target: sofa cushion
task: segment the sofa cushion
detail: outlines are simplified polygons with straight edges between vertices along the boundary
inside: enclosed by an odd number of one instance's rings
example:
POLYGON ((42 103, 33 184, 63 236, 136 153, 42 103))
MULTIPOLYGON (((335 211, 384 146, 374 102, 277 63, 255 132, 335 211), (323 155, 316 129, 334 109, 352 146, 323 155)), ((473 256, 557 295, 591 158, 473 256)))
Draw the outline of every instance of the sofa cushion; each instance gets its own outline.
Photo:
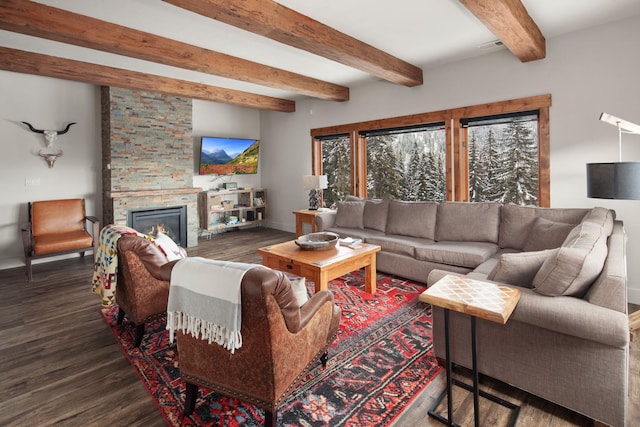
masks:
POLYGON ((559 249, 549 249, 540 251, 513 253, 506 253, 500 256, 498 263, 487 277, 487 279, 508 284, 530 288, 534 278, 537 273, 546 259, 559 249))
POLYGON ((415 246, 424 246, 433 243, 433 240, 427 239, 395 235, 383 235, 381 236, 372 236, 366 239, 366 243, 374 244, 380 246, 382 251, 394 253, 402 255, 406 255, 411 257, 415 257, 415 246))
POLYGON ((410 236, 434 240, 438 203, 434 202, 409 202, 405 201, 391 200, 389 203, 386 230, 386 234, 410 236))
POLYGON ((337 202, 337 210, 335 222, 335 227, 357 228, 361 229, 364 228, 363 215, 365 206, 364 201, 343 201, 341 202, 337 202))
POLYGON ((386 227, 389 203, 389 200, 371 200, 369 199, 365 201, 363 220, 364 228, 372 229, 385 232, 386 227))
POLYGON ((499 248, 496 244, 487 242, 469 242, 447 241, 434 242, 436 243, 423 246, 417 246, 415 249, 415 255, 416 259, 450 265, 474 268, 490 258, 496 253, 499 248))
POLYGON ((436 236, 435 240, 440 241, 490 242, 498 244, 500 219, 500 204, 491 202, 476 202, 472 203, 464 202, 445 202, 439 204, 437 212, 436 236))
POLYGON ((608 209, 600 207, 595 207, 586 214, 582 220, 582 222, 590 222, 600 226, 604 227, 606 235, 609 236, 611 235, 613 229, 613 225, 615 218, 615 211, 608 209))
POLYGON ((551 221, 541 217, 538 217, 534 222, 528 235, 523 250, 526 252, 538 251, 557 248, 561 246, 570 232, 576 225, 561 222, 551 221))
POLYGON ((533 281, 533 289, 540 294, 551 296, 565 295, 581 297, 601 272, 607 255, 607 241, 606 230, 602 227, 589 222, 585 222, 578 225, 570 232, 562 246, 557 252, 545 260, 533 281))
POLYGON ((527 206, 522 206, 510 204, 504 204, 501 210, 501 220, 500 227, 499 244, 501 248, 512 248, 520 250, 524 249, 528 237, 536 219, 539 217, 552 221, 566 223, 574 225, 578 224, 590 209, 566 208, 568 209, 555 208, 551 209, 527 206))

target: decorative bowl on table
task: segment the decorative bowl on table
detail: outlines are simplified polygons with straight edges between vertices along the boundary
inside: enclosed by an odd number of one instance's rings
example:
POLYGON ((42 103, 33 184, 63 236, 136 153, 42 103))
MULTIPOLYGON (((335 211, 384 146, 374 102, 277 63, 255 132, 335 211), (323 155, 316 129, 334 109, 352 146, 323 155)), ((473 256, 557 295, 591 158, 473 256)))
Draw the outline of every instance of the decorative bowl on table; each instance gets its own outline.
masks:
POLYGON ((301 249, 306 250, 324 250, 334 248, 338 242, 339 238, 338 234, 330 232, 319 232, 315 233, 312 233, 300 236, 295 241, 296 245, 298 245, 301 249))

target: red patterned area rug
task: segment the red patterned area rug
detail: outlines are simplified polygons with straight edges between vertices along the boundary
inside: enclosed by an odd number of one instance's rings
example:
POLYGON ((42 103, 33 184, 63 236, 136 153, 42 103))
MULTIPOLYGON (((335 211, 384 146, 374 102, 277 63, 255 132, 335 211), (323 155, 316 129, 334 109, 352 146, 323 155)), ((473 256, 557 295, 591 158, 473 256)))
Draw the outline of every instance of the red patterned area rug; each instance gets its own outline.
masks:
MULTIPOLYGON (((432 349, 432 325, 430 305, 418 302, 418 295, 425 289, 424 285, 396 277, 378 274, 376 295, 365 294, 363 273, 359 271, 331 281, 329 287, 343 312, 337 339, 330 348, 327 369, 318 366, 307 375, 306 380, 278 411, 278 426, 385 426, 390 424, 402 411, 430 382, 440 370, 432 349)), ((130 362, 135 369, 169 425, 174 426, 258 426, 263 424, 264 412, 249 404, 222 396, 201 387, 194 413, 186 418, 182 416, 184 397, 184 384, 180 379, 179 362, 176 347, 169 345, 164 318, 147 325, 141 348, 133 348, 133 327, 125 322, 124 328, 116 325, 117 307, 103 310, 103 315, 130 362)))

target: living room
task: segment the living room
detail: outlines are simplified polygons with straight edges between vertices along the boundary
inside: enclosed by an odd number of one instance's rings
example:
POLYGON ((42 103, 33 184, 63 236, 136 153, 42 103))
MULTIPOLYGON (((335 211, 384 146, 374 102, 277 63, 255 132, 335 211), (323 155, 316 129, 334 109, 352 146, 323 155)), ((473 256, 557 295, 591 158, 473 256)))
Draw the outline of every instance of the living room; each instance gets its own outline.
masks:
MULTIPOLYGON (((640 304, 640 266, 632 261, 640 257, 640 229, 636 201, 595 200, 586 197, 585 164, 591 162, 618 161, 617 130, 598 120, 600 113, 607 112, 636 123, 640 121, 640 85, 634 84, 639 66, 640 10, 636 7, 634 13, 613 21, 548 38, 546 59, 523 64, 505 49, 461 60, 424 64, 424 84, 413 88, 372 80, 350 87, 350 100, 342 103, 302 98, 296 100, 296 111, 291 113, 264 111, 193 99, 192 136, 196 154, 200 136, 251 137, 261 139, 259 174, 234 177, 239 186, 268 188, 269 194, 269 216, 265 224, 271 228, 293 232, 296 228, 292 211, 308 206, 307 191, 302 188, 302 177, 311 173, 311 129, 347 123, 435 111, 546 94, 551 94, 550 135, 551 207, 586 207, 601 206, 616 210, 618 218, 624 221, 628 239, 628 296, 631 303, 640 304)), ((3 171, 3 208, 0 212, 0 270, 24 265, 19 227, 27 218, 27 201, 72 197, 86 197, 88 214, 102 215, 102 171, 100 87, 90 84, 0 70, 1 116, 0 128, 6 142, 0 164, 3 171), (27 121, 40 128, 60 128, 71 122, 78 122, 64 135, 59 136, 56 145, 65 152, 50 169, 37 154, 43 138, 28 131, 21 121, 27 121)), ((623 135, 623 161, 635 161, 640 158, 638 136, 623 135)), ((28 42, 7 32, 1 32, 1 45, 28 50, 28 42)), ((194 157, 193 187, 208 189, 219 184, 211 177, 197 176, 194 157)))
MULTIPOLYGON (((302 176, 311 174, 311 154, 310 129, 367 120, 394 117, 547 94, 551 94, 550 135, 551 207, 590 207, 598 205, 614 209, 625 224, 629 240, 629 260, 640 255, 640 245, 632 237, 640 234, 640 224, 636 219, 635 202, 591 199, 586 197, 586 162, 618 161, 617 131, 597 118, 604 111, 633 122, 638 108, 638 87, 632 84, 639 59, 634 55, 637 45, 637 15, 622 20, 570 33, 547 40, 547 57, 542 60, 522 64, 506 49, 472 58, 426 67, 423 85, 409 88, 373 81, 350 88, 350 101, 339 103, 304 98, 296 101, 296 113, 263 111, 193 99, 193 129, 194 153, 198 153, 200 136, 249 137, 262 140, 258 175, 236 175, 238 186, 264 187, 269 190, 269 227, 291 231, 296 229, 292 211, 307 206, 307 193, 302 186, 302 176), (290 184, 300 182, 297 188, 290 184)), ((94 85, 4 71, 0 71, 4 103, 0 105, 5 120, 0 124, 5 140, 10 141, 0 162, 4 171, 4 208, 0 214, 2 226, 0 233, 0 268, 11 268, 23 264, 18 226, 27 219, 26 202, 34 200, 81 196, 87 198, 87 211, 101 216, 101 151, 100 88, 94 85), (37 127, 63 127, 70 122, 78 122, 56 143, 65 152, 52 169, 36 154, 42 145, 41 136, 28 131, 21 121, 29 121, 37 127)), ((640 303, 640 266, 629 262, 629 302, 640 303)), ((623 137, 623 161, 634 161, 640 154, 640 147, 633 134, 623 137)), ((208 189, 220 185, 209 177, 198 176, 194 157, 193 186, 208 189)), ((4 45, 25 49, 24 41, 4 32, 4 45)))

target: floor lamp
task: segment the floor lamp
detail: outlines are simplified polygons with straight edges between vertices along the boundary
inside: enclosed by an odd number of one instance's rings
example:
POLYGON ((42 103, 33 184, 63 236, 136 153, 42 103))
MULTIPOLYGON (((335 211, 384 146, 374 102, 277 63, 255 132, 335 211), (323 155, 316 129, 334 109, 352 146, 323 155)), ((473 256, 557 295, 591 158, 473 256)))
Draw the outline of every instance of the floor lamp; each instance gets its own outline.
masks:
POLYGON ((323 207, 323 201, 322 190, 328 188, 328 180, 326 175, 307 175, 303 177, 303 183, 304 189, 309 190, 309 210, 317 210, 323 207))
POLYGON ((603 163, 587 163, 587 197, 592 198, 638 200, 640 200, 640 162, 622 162, 622 134, 633 134, 640 135, 640 125, 635 124, 608 114, 603 112, 600 117, 600 120, 618 127, 619 156, 619 162, 603 163))

